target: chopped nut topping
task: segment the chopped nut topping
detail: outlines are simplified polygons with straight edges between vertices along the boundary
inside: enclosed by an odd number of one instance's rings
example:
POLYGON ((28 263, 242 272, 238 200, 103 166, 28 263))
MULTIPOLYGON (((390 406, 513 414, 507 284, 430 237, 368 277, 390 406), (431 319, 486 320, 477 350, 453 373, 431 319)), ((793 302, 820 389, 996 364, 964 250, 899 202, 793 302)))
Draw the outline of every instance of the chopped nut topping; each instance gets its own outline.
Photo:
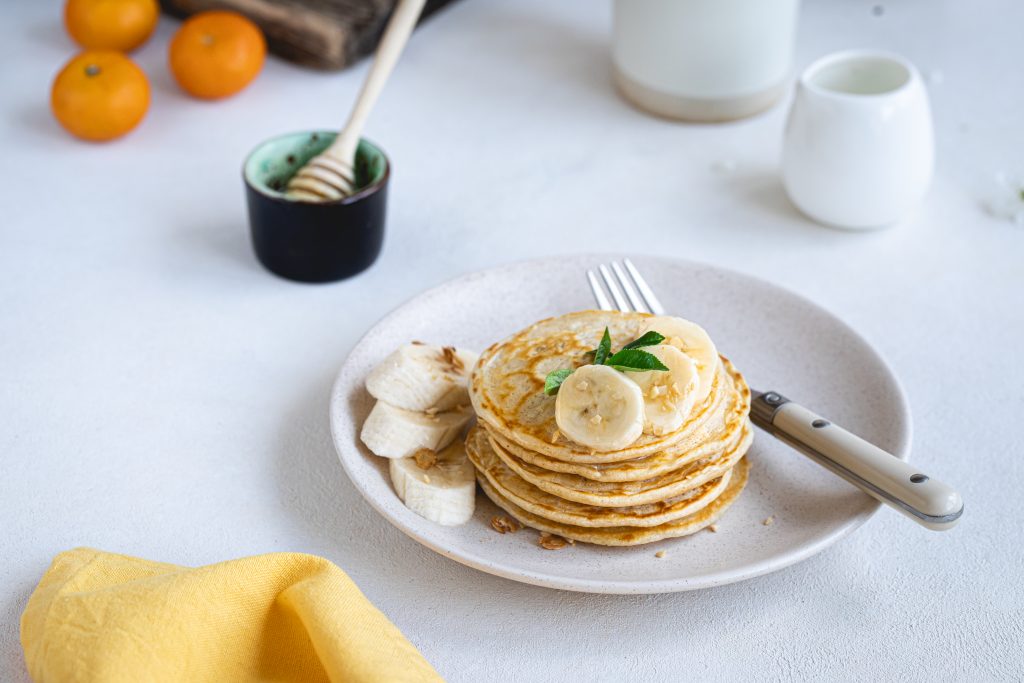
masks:
POLYGON ((417 465, 420 469, 427 470, 434 466, 437 462, 437 453, 427 448, 423 448, 414 453, 413 457, 417 465))
POLYGON ((454 347, 448 346, 442 347, 442 361, 447 364, 450 371, 456 373, 460 373, 464 371, 465 367, 462 361, 458 356, 454 347))
POLYGON ((661 559, 659 558, 663 558, 666 556, 666 552, 664 550, 660 550, 655 553, 655 557, 661 559))
POLYGON ((424 483, 431 483, 431 481, 430 477, 426 474, 425 475, 424 473, 423 478, 424 483))
POLYGON ((596 426, 601 424, 603 420, 602 416, 600 414, 596 414, 590 419, 590 423, 596 426))
POLYGON ((585 380, 581 380, 576 384, 577 388, 581 391, 585 391, 589 388, 589 383, 585 380))
POLYGON ((652 398, 656 398, 662 395, 667 391, 665 387, 661 385, 655 385, 651 387, 650 395, 652 398))
POLYGON ((421 341, 417 340, 414 340, 410 343, 413 345, 422 346, 420 345, 425 345, 425 343, 421 341))
POLYGON ((430 407, 425 410, 424 413, 429 416, 433 417, 434 416, 439 412, 438 408, 434 407, 430 407))
POLYGON ((510 533, 515 533, 521 528, 518 522, 507 516, 496 516, 491 519, 490 524, 494 530, 501 534, 510 533))
POLYGON ((716 524, 711 524, 707 527, 708 531, 709 531, 713 533, 717 533, 718 529, 718 528, 716 524))
POLYGON ((556 429, 553 433, 550 439, 550 443, 556 444, 562 436, 560 430, 556 429))
POLYGON ((559 536, 545 532, 541 532, 538 542, 538 545, 543 548, 549 550, 555 550, 563 548, 571 542, 559 536))
POLYGON ((774 520, 774 516, 773 515, 768 517, 763 521, 763 525, 768 526, 772 524, 774 520))

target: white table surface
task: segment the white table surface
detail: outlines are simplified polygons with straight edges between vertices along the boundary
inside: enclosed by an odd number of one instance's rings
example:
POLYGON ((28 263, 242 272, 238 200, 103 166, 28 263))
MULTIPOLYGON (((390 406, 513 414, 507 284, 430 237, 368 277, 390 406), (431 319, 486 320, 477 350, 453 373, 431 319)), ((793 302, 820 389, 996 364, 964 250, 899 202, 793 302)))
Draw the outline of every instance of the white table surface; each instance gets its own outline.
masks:
POLYGON ((250 250, 239 166, 258 141, 284 131, 341 124, 367 65, 339 74, 314 73, 271 59, 253 87, 224 103, 193 102, 178 91, 165 68, 166 44, 177 22, 164 18, 154 38, 135 56, 153 81, 153 106, 143 124, 127 138, 108 145, 83 144, 62 133, 47 111, 48 83, 75 49, 62 31, 58 2, 11 3, 0 26, 0 149, 4 150, 0 259, 0 680, 27 681, 18 638, 18 614, 54 554, 81 544, 190 566, 284 549, 320 554, 339 564, 449 680, 639 680, 763 678, 989 680, 1022 676, 1024 632, 1021 522, 1024 304, 1024 230, 987 216, 977 204, 997 170, 1022 170, 1024 89, 1024 4, 1010 0, 889 2, 877 17, 871 1, 808 1, 802 16, 796 65, 836 49, 865 45, 895 49, 915 61, 929 78, 937 129, 938 174, 927 204, 915 219, 889 232, 848 234, 817 227, 796 214, 782 193, 777 167, 785 105, 752 120, 721 126, 685 126, 640 115, 616 96, 609 83, 609 2, 462 1, 430 20, 414 38, 367 129, 394 161, 387 243, 376 267, 352 281, 323 286, 298 285, 268 275, 250 250), (915 420, 914 461, 961 488, 968 510, 957 530, 929 533, 887 509, 841 544, 798 566, 749 582, 695 593, 628 597, 586 595, 538 588, 482 574, 428 551, 389 526, 359 497, 340 467, 328 432, 327 399, 333 376, 357 338, 382 314, 425 288, 462 273, 521 258, 619 248, 717 263, 779 282, 835 311, 880 347, 906 386, 915 420))

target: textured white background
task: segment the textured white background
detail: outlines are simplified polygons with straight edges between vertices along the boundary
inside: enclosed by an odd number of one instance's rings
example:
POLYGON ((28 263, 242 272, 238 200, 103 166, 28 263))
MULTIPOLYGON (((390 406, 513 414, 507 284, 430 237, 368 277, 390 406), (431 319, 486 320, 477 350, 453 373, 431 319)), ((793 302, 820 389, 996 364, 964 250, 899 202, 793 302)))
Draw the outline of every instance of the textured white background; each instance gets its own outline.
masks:
POLYGON ((619 100, 608 83, 609 3, 462 0, 418 32, 369 125, 368 135, 384 145, 395 165, 386 248, 376 267, 350 282, 324 286, 290 284, 262 272, 249 250, 239 166, 252 145, 281 131, 340 125, 367 66, 340 74, 311 73, 272 59, 251 89, 223 103, 192 102, 177 91, 165 67, 165 49, 176 22, 167 19, 136 57, 153 81, 152 109, 138 131, 111 145, 87 145, 65 136, 47 113, 48 82, 75 49, 62 31, 58 2, 7 3, 0 27, 0 202, 0 680, 25 681, 17 617, 53 554, 80 544, 193 566, 277 549, 318 553, 338 563, 450 680, 662 680, 678 678, 1009 679, 1022 676, 1024 627, 1020 509, 1022 438, 1024 231, 986 216, 977 206, 995 170, 1024 170, 1022 2, 903 0, 872 13, 873 2, 815 0, 803 9, 797 66, 831 50, 867 45, 904 52, 929 76, 937 127, 939 172, 927 204, 913 222, 883 233, 845 234, 816 227, 793 212, 778 183, 778 160, 785 105, 752 120, 724 126, 686 126, 645 117, 619 100), (478 573, 429 552, 384 523, 357 495, 340 468, 328 434, 327 402, 331 380, 353 342, 383 313, 424 288, 464 272, 524 257, 610 249, 703 259, 775 280, 834 310, 879 346, 906 385, 915 419, 914 461, 961 488, 968 510, 959 528, 945 534, 928 533, 887 510, 838 546, 798 566, 754 581, 697 593, 641 597, 590 596, 536 588, 478 573), (736 162, 732 173, 714 170, 721 161, 736 162))

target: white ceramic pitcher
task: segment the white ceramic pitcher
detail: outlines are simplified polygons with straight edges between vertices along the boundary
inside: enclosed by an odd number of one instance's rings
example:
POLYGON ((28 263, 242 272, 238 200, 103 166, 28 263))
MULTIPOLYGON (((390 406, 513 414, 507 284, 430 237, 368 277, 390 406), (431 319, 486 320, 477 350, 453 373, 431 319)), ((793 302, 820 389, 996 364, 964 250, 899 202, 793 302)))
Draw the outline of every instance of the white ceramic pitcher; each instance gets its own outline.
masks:
POLYGON ((928 98, 919 72, 908 60, 891 53, 869 50, 856 50, 832 54, 816 61, 801 74, 787 124, 783 152, 783 180, 790 198, 799 209, 820 223, 851 229, 870 229, 888 226, 906 217, 924 198, 932 177, 934 161, 933 131, 928 98))

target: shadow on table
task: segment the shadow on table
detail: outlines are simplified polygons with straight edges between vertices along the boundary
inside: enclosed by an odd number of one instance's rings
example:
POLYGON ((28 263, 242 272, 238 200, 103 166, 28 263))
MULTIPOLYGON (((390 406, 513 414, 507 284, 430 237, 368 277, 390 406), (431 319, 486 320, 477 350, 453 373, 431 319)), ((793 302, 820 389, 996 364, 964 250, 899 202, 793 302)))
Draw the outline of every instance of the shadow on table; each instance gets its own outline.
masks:
POLYGON ((752 207, 773 217, 784 220, 786 224, 802 232, 808 229, 817 229, 821 227, 802 214, 788 198, 779 170, 764 170, 741 172, 729 177, 723 184, 740 199, 752 207))
POLYGON ((49 48, 54 48, 68 53, 69 57, 76 51, 80 49, 67 34, 63 25, 62 16, 59 12, 53 12, 48 20, 38 22, 25 27, 25 33, 31 42, 42 44, 49 48))
POLYGON ((26 605, 35 585, 20 585, 12 587, 6 595, 6 600, 0 603, 0 617, 9 628, 14 636, 9 642, 6 638, 0 638, 0 678, 7 683, 29 683, 31 680, 25 667, 24 657, 18 636, 20 629, 20 616, 26 605))
POLYGON ((451 562, 427 550, 384 521, 351 484, 338 459, 330 434, 328 408, 335 371, 341 364, 340 359, 325 368, 321 378, 283 419, 278 439, 278 462, 280 504, 306 529, 315 546, 304 550, 324 555, 343 568, 358 582, 361 575, 370 575, 381 578, 384 584, 408 584, 409 580, 425 571, 442 571, 451 562))
POLYGON ((277 277, 264 269, 257 259, 251 245, 248 227, 244 213, 236 219, 214 223, 186 226, 182 226, 173 233, 174 248, 172 265, 176 268, 212 270, 218 278, 222 277, 225 268, 229 268, 237 274, 247 273, 263 277, 277 277))
POLYGON ((35 136, 39 136, 53 140, 75 140, 69 133, 63 130, 53 116, 45 101, 36 101, 28 102, 25 106, 15 109, 13 117, 13 124, 19 131, 35 136))

